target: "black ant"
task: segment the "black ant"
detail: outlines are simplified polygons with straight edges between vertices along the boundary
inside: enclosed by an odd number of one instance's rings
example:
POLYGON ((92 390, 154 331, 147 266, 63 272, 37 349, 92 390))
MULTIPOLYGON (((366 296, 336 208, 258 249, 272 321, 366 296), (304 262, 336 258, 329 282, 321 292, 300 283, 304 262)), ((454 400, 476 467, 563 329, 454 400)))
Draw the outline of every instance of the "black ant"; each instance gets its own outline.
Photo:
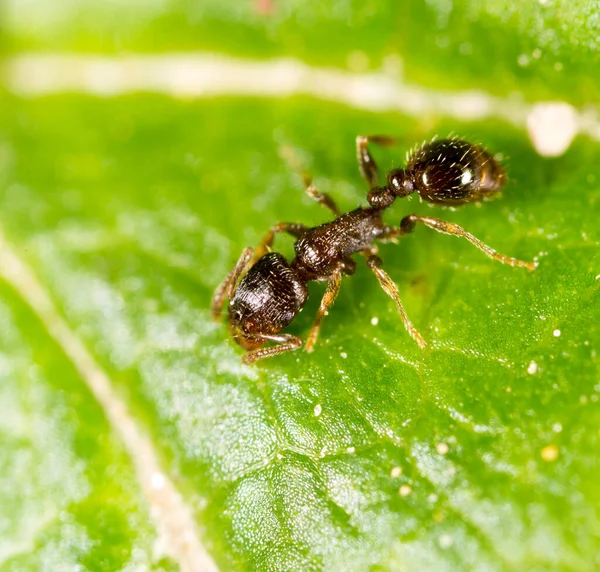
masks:
POLYGON ((246 247, 233 269, 216 291, 212 303, 212 314, 218 320, 226 297, 230 300, 228 314, 230 329, 235 341, 248 351, 242 359, 246 363, 300 348, 304 340, 291 334, 281 332, 301 311, 308 297, 307 281, 327 281, 327 287, 304 348, 308 352, 313 351, 323 319, 338 294, 343 275, 355 273, 356 263, 351 257, 355 252, 363 255, 386 294, 394 300, 406 329, 421 348, 427 344, 409 319, 401 302, 397 286, 382 268, 382 261, 377 254, 376 240, 388 241, 412 232, 418 222, 441 233, 463 237, 489 257, 503 263, 533 270, 536 264, 500 254, 457 225, 431 217, 412 214, 403 218, 398 228, 383 223, 382 214, 396 199, 417 192, 427 201, 443 205, 457 205, 486 199, 498 191, 505 181, 505 173, 498 161, 481 146, 454 138, 428 141, 409 153, 406 168, 389 171, 386 186, 378 186, 378 168, 367 146, 369 142, 389 146, 395 140, 385 136, 358 136, 356 142, 359 167, 370 188, 367 198, 370 206, 342 214, 331 197, 318 191, 307 178, 305 182, 308 195, 332 212, 336 219, 311 229, 297 223, 279 223, 273 226, 255 251, 246 247), (280 253, 270 251, 276 233, 287 233, 295 237, 295 257, 289 264, 280 253), (276 344, 264 347, 269 342, 276 344))

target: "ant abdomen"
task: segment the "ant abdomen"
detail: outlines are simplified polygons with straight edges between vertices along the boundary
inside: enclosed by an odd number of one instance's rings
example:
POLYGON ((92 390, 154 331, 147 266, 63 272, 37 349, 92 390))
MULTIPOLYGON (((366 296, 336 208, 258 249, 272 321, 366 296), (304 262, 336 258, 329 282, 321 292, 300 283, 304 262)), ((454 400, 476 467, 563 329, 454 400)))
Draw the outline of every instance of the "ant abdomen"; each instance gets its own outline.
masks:
POLYGON ((409 155, 406 171, 410 173, 414 187, 423 199, 433 203, 449 205, 457 205, 481 200, 489 197, 499 190, 505 179, 505 173, 498 161, 487 151, 479 145, 458 139, 440 139, 425 143, 409 155))

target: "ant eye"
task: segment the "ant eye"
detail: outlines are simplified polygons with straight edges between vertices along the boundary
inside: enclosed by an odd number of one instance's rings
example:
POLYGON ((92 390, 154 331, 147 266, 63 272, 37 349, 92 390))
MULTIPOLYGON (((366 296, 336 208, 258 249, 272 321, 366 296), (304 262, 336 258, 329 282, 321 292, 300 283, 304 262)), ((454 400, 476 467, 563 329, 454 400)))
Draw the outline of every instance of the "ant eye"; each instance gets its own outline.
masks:
POLYGON ((235 324, 239 324, 242 320, 243 315, 241 311, 242 310, 237 309, 230 311, 230 321, 235 324))

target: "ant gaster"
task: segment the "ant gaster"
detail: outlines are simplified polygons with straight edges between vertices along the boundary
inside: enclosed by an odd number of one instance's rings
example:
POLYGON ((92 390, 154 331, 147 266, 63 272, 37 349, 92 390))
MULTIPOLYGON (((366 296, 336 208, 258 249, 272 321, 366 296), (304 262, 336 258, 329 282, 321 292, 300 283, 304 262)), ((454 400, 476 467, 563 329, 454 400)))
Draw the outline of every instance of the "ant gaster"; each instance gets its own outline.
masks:
POLYGON ((307 281, 327 281, 326 290, 304 347, 307 352, 313 351, 323 319, 338 294, 342 277, 355 273, 356 263, 350 256, 357 253, 363 255, 385 293, 394 300, 406 329, 420 347, 425 347, 425 341, 410 321, 402 304, 397 286, 382 268, 374 241, 389 241, 412 232, 418 222, 441 233, 463 237, 489 257, 508 265, 534 269, 536 264, 500 254, 457 225, 432 217, 413 214, 404 217, 397 228, 383 223, 382 214, 396 199, 418 192, 424 200, 443 205, 458 205, 488 198, 504 184, 505 174, 497 160, 481 146, 454 138, 429 141, 413 150, 408 156, 406 168, 390 170, 385 186, 379 186, 377 166, 367 146, 369 142, 386 146, 395 142, 392 138, 384 136, 358 136, 356 142, 359 167, 370 188, 367 198, 370 206, 342 214, 330 196, 320 192, 306 179, 306 192, 335 215, 334 220, 313 228, 294 223, 278 223, 272 227, 256 250, 246 247, 233 269, 215 293, 212 303, 212 313, 219 320, 225 299, 229 299, 228 317, 231 332, 236 342, 248 351, 242 359, 246 363, 300 348, 304 340, 294 335, 281 332, 301 311, 308 297, 307 281), (270 251, 277 233, 286 233, 295 237, 295 257, 289 264, 280 253, 270 251))

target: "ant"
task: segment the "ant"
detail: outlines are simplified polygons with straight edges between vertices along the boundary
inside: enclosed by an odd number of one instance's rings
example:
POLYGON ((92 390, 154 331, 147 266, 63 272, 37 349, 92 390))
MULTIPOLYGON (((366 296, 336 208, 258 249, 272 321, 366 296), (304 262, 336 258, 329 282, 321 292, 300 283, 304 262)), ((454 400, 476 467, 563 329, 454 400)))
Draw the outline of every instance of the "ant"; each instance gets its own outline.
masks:
POLYGON ((536 264, 500 254, 457 225, 432 217, 413 214, 404 217, 398 227, 385 225, 381 214, 397 200, 416 192, 427 202, 453 206, 487 199, 499 190, 505 181, 505 173, 498 161, 483 147, 457 138, 435 139, 412 150, 408 155, 406 169, 397 168, 388 172, 386 186, 379 186, 378 168, 367 144, 392 145, 396 140, 386 136, 357 136, 356 143, 359 168, 370 189, 367 199, 370 206, 342 214, 332 198, 314 187, 309 178, 305 177, 306 193, 336 216, 334 220, 312 228, 296 223, 277 223, 270 229, 257 249, 245 248, 232 270, 214 294, 211 307, 214 318, 219 320, 225 299, 229 299, 228 320, 233 338, 248 352, 242 359, 247 364, 301 347, 304 340, 294 335, 281 332, 301 311, 308 297, 307 282, 312 281, 326 281, 327 287, 305 345, 305 351, 312 352, 316 343, 323 318, 336 298, 344 275, 352 275, 356 269, 356 263, 351 256, 357 253, 363 255, 385 293, 394 300, 406 330, 422 349, 426 343, 409 318, 402 304, 397 286, 382 268, 375 241, 388 241, 410 234, 418 222, 441 233, 464 238, 489 257, 505 264, 534 270, 536 264), (290 263, 279 253, 271 251, 275 234, 286 233, 295 238, 295 257, 290 263), (265 347, 270 342, 276 344, 265 347))

